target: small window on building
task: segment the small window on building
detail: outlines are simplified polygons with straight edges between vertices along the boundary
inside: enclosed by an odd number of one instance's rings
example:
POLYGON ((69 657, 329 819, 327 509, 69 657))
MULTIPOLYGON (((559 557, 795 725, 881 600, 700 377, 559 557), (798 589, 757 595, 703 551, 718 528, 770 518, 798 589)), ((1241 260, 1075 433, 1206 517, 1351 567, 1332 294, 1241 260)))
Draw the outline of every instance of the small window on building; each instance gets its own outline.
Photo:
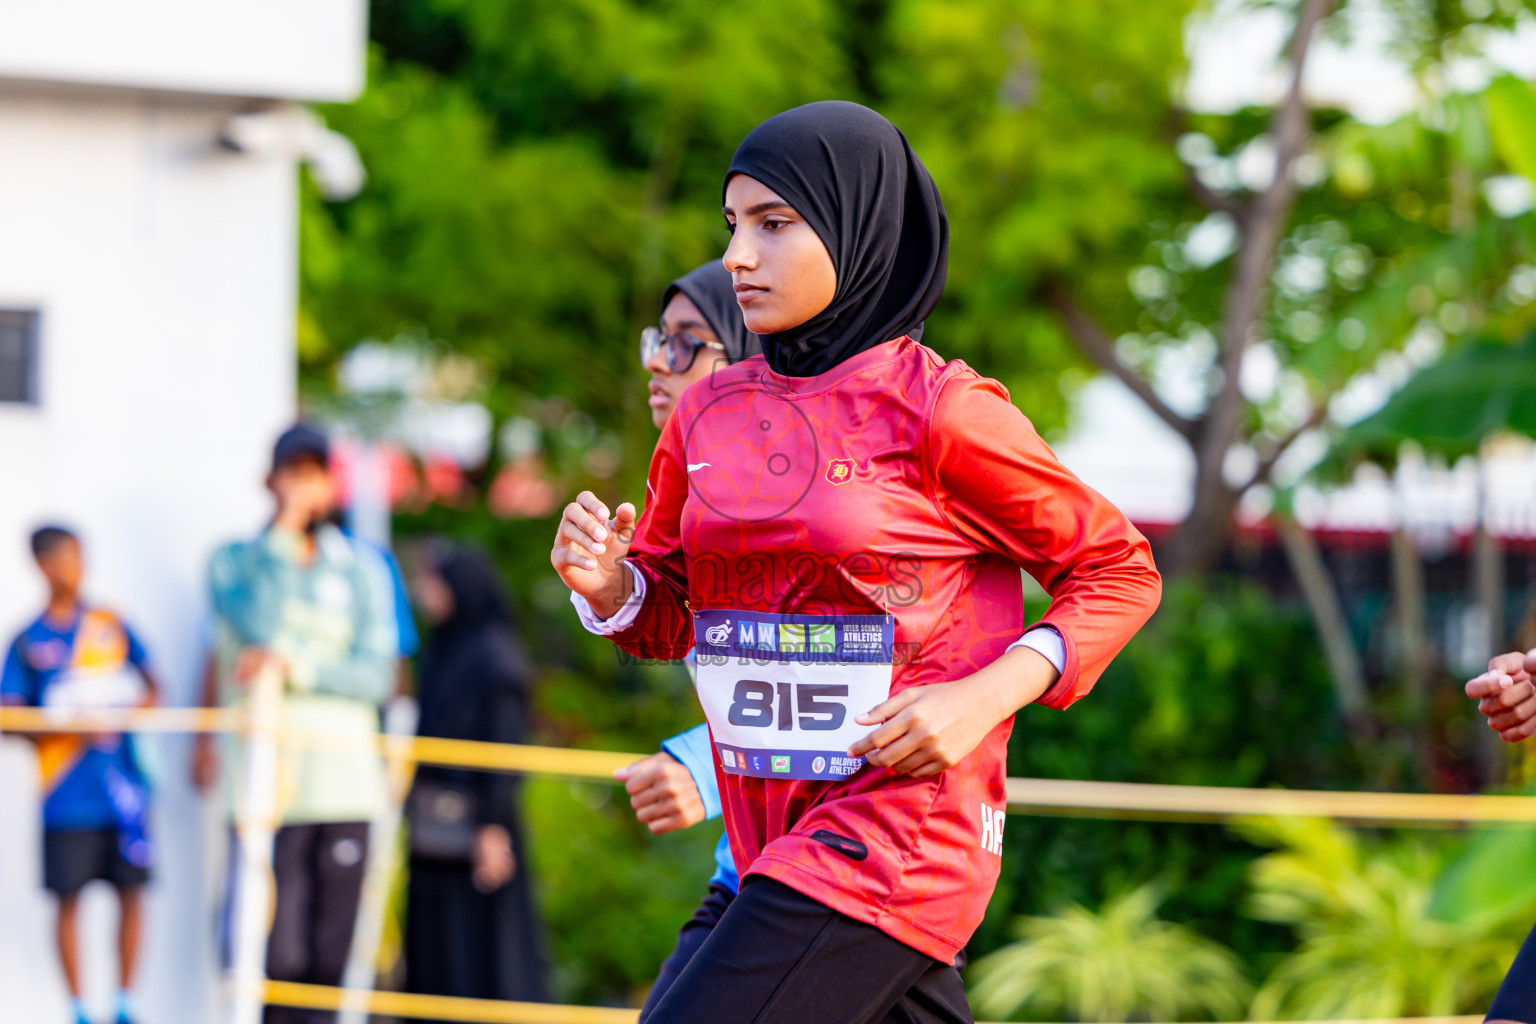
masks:
POLYGON ((35 311, 0 310, 0 402, 38 404, 38 333, 39 314, 35 311))

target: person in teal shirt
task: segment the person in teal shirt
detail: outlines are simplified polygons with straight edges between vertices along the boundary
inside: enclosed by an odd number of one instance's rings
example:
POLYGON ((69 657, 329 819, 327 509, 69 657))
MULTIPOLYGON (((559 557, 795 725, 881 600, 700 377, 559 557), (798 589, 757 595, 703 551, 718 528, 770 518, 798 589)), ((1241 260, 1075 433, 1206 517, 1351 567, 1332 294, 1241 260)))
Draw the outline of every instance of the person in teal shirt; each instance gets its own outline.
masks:
MULTIPOLYGON (((267 974, 272 979, 331 986, 341 984, 351 943, 369 849, 369 823, 386 802, 385 769, 378 752, 379 709, 392 693, 399 645, 393 601, 379 549, 349 537, 327 520, 335 503, 327 437, 316 428, 300 423, 277 439, 267 485, 277 504, 271 524, 257 539, 221 546, 210 561, 209 582, 218 631, 216 685, 218 703, 234 704, 260 672, 280 674, 284 719, 289 729, 326 737, 326 747, 283 746, 277 782, 280 820, 273 851, 276 903, 267 954, 267 974)), ((335 1014, 268 1006, 265 1024, 331 1021, 335 1014)))

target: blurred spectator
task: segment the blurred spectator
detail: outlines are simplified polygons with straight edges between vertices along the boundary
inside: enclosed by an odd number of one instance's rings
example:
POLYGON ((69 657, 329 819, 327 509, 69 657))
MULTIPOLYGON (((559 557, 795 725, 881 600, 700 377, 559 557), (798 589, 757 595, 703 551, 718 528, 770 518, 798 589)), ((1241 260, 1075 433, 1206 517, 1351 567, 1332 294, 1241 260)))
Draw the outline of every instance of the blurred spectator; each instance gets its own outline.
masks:
MULTIPOLYGON (((34 734, 45 797, 43 806, 44 886, 58 897, 57 945, 76 1020, 82 1024, 89 1021, 82 1005, 77 927, 78 896, 86 884, 99 878, 116 887, 120 905, 118 944, 120 978, 116 1010, 117 1024, 131 1024, 134 1018, 131 989, 142 929, 142 886, 149 880, 152 852, 147 829, 148 787, 131 735, 34 734)), ((11 643, 0 679, 0 701, 8 705, 76 709, 151 705, 160 694, 144 648, 129 629, 113 612, 85 605, 80 595, 83 567, 81 544, 73 532, 47 526, 31 535, 31 548, 48 588, 48 603, 40 616, 11 643)))
MULTIPOLYGON (((279 781, 281 825, 274 844, 275 907, 267 952, 267 973, 272 979, 331 986, 340 985, 348 958, 367 861, 370 819, 384 806, 384 768, 375 748, 380 705, 392 692, 398 646, 394 608, 377 548, 348 538, 328 521, 335 503, 325 434, 301 423, 278 438, 267 483, 277 505, 271 525, 256 540, 225 545, 210 562, 210 585, 219 634, 217 692, 204 692, 205 703, 232 703, 262 670, 276 669, 283 679, 284 718, 289 728, 346 744, 325 749, 284 746, 279 781)), ((267 1007, 266 1024, 332 1021, 333 1013, 267 1007)), ((200 741, 194 760, 194 777, 205 786, 214 776, 216 761, 211 744, 200 741)))
MULTIPOLYGON (((407 990, 416 993, 539 1002, 546 998, 543 961, 520 820, 517 777, 507 774, 422 766, 408 804, 411 842, 405 945, 407 990)), ((533 674, 507 600, 487 556, 473 550, 427 548, 415 580, 416 604, 433 627, 423 662, 418 692, 421 736, 503 743, 526 742, 533 674)))

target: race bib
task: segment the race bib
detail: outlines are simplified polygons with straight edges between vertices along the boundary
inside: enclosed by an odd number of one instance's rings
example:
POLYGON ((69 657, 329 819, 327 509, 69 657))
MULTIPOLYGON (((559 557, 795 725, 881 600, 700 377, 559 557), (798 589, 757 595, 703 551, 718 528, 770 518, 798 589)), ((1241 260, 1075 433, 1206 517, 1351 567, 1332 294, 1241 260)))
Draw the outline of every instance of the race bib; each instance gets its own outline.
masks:
POLYGON ((697 663, 696 686, 725 772, 775 779, 834 780, 852 775, 865 765, 864 757, 848 758, 847 748, 874 728, 857 724, 856 718, 888 698, 891 686, 894 619, 880 615, 782 615, 708 609, 694 613, 697 663))
POLYGON ((73 668, 63 673, 45 688, 42 703, 45 708, 70 711, 135 707, 142 703, 147 691, 138 672, 124 668, 102 671, 95 671, 73 668))

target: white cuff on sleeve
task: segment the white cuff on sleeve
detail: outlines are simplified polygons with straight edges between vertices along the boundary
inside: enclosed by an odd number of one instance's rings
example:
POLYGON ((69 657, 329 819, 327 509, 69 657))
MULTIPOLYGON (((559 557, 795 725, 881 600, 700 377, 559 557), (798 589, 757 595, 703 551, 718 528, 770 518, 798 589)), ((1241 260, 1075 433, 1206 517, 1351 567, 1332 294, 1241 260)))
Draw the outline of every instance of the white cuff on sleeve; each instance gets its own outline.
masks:
POLYGON ((633 590, 627 602, 616 614, 605 620, 598 618, 587 600, 572 591, 570 597, 573 605, 584 628, 590 633, 601 636, 609 636, 626 629, 635 621, 646 595, 646 577, 633 565, 627 561, 623 563, 632 576, 633 590))
POLYGON ((1066 664, 1066 651, 1064 639, 1054 627, 1047 625, 1042 625, 1029 630, 1018 640, 1011 644, 1007 650, 1011 650, 1018 647, 1027 647, 1042 655, 1057 669, 1058 673, 1064 673, 1066 664))

